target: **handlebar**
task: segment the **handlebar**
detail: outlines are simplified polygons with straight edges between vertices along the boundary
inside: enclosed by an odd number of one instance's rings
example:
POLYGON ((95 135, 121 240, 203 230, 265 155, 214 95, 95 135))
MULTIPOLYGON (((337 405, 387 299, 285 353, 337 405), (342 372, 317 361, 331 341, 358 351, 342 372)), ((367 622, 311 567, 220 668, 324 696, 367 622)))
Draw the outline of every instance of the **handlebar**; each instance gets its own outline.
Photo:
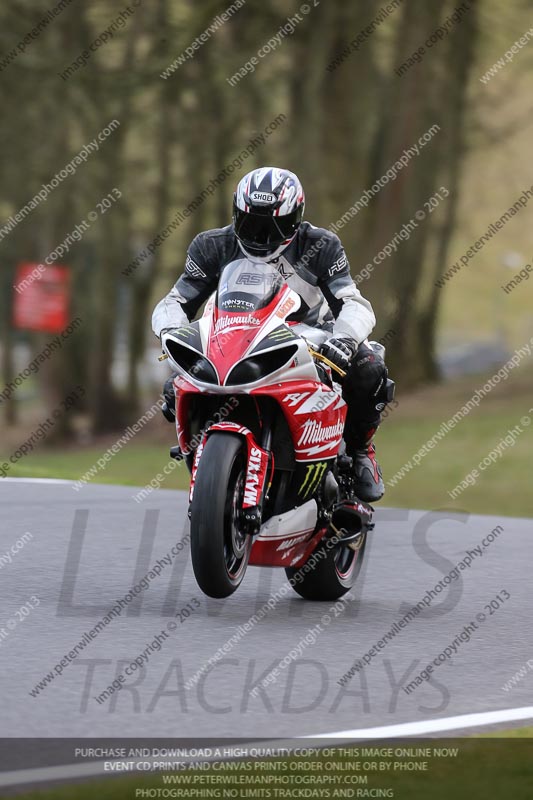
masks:
POLYGON ((340 368, 329 359, 322 354, 314 350, 308 345, 308 350, 312 357, 326 364, 333 370, 339 374, 343 379, 346 375, 346 372, 340 368))

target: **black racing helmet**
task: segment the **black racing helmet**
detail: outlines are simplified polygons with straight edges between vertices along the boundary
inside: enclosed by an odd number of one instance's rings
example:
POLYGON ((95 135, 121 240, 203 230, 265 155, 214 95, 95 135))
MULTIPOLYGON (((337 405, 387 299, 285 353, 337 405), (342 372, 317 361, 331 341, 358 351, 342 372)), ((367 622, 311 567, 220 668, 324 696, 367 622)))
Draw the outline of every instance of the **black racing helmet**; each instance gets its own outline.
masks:
POLYGON ((294 238, 302 221, 305 207, 305 197, 302 185, 295 174, 287 170, 270 167, 264 167, 252 171, 242 178, 237 187, 233 203, 233 222, 236 235, 245 254, 254 257, 274 257, 282 252, 294 238))

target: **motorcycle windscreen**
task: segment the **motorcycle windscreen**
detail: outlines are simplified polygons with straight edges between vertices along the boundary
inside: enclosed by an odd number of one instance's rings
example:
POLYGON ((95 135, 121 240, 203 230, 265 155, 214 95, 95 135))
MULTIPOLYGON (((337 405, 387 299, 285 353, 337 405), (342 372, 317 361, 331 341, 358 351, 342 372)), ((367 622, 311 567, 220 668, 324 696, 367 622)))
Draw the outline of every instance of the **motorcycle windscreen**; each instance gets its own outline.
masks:
POLYGON ((241 314, 250 314, 268 306, 284 286, 284 280, 274 265, 261 262, 257 263, 245 258, 231 262, 225 267, 221 274, 215 302, 216 308, 222 312, 237 312, 241 314))

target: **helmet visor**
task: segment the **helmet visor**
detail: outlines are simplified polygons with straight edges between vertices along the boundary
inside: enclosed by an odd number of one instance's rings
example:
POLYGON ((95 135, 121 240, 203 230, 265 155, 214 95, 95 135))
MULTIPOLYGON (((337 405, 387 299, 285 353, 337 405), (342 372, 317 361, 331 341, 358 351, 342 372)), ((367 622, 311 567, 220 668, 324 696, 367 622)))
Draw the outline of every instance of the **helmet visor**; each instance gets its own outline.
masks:
POLYGON ((271 213, 265 214, 257 213, 253 211, 249 213, 236 208, 234 212, 234 223, 236 235, 244 246, 253 249, 262 248, 273 250, 277 247, 293 237, 299 226, 301 219, 301 210, 297 209, 290 214, 276 217, 271 213))

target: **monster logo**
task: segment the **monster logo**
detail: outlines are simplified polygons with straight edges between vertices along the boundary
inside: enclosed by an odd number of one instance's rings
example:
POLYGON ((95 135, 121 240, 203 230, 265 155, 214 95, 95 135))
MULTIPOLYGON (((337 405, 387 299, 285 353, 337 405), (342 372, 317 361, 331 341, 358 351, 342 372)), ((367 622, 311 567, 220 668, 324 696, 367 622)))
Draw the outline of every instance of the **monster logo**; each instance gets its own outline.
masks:
POLYGON ((307 466, 306 474, 303 482, 298 491, 298 494, 304 499, 311 496, 317 487, 325 472, 327 467, 327 462, 317 462, 307 466))

